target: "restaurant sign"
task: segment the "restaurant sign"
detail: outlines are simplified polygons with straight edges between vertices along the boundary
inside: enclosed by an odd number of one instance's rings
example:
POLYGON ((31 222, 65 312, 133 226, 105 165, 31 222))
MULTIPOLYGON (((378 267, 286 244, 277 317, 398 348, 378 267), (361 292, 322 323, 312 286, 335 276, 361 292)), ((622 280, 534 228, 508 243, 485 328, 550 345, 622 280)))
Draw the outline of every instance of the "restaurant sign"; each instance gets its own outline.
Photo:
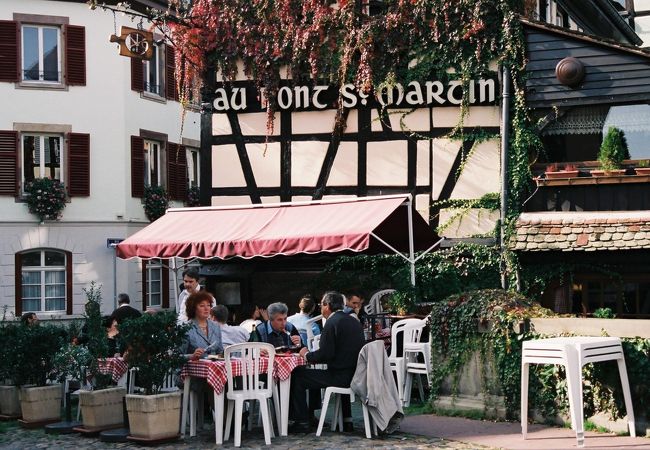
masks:
MULTIPOLYGON (((338 88, 330 85, 296 85, 283 82, 274 98, 276 109, 296 111, 303 110, 320 110, 336 108, 339 98, 344 108, 373 107, 408 108, 439 106, 459 106, 462 102, 463 90, 462 81, 458 80, 443 81, 412 81, 406 85, 398 84, 388 87, 384 87, 371 94, 360 92, 351 82, 338 88)), ((219 83, 214 92, 212 102, 215 112, 253 112, 266 110, 269 100, 264 90, 258 91, 251 82, 234 82, 232 83, 219 83)), ((492 78, 467 81, 468 105, 493 105, 496 101, 497 80, 492 78)))

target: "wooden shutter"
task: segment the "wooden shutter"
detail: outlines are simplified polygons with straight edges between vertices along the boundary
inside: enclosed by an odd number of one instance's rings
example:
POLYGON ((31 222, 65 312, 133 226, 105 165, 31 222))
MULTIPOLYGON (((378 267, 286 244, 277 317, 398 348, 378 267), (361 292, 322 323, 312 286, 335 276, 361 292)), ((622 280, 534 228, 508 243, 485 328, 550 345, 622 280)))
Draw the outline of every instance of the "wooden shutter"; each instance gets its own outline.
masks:
POLYGON ((72 252, 66 251, 65 252, 66 282, 66 315, 73 315, 73 298, 72 294, 73 282, 72 259, 72 252))
POLYGON ((138 92, 143 92, 144 88, 144 76, 143 61, 139 59, 135 58, 131 58, 131 89, 138 92))
POLYGON ((187 181, 186 177, 187 171, 187 167, 185 147, 177 144, 168 142, 167 145, 167 159, 168 191, 172 200, 177 200, 184 201, 186 197, 186 191, 187 181))
POLYGON ((165 84, 166 98, 172 100, 178 101, 179 97, 177 85, 175 77, 175 70, 176 66, 175 61, 175 54, 174 47, 169 45, 165 45, 165 84))
POLYGON ((15 316, 19 317, 23 314, 22 307, 22 253, 16 253, 15 256, 15 316))
POLYGON ((18 82, 20 78, 19 51, 19 28, 17 22, 0 20, 0 81, 9 82, 18 82))
POLYGON ((77 85, 86 86, 86 62, 85 39, 85 27, 81 26, 65 25, 65 61, 66 79, 68 85, 77 85))
POLYGON ((132 197, 142 198, 144 195, 144 139, 138 136, 131 136, 131 189, 132 197))
POLYGON ((18 133, 14 131, 0 131, 0 195, 4 195, 17 196, 18 194, 18 155, 18 133))
POLYGON ((90 134, 70 133, 68 136, 68 175, 67 179, 68 193, 71 196, 90 196, 90 134))

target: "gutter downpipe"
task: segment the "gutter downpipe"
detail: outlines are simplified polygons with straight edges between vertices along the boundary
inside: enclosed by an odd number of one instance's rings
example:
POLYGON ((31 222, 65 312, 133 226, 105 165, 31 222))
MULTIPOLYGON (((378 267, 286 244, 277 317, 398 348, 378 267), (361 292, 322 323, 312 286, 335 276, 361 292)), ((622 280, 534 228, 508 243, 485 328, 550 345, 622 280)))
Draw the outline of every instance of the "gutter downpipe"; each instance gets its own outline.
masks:
POLYGON ((505 258, 505 222, 507 214, 508 192, 508 158, 509 136, 510 129, 509 122, 510 78, 510 68, 504 64, 503 71, 502 113, 501 134, 501 182, 500 241, 501 261, 500 265, 501 273, 501 283, 504 290, 508 290, 508 281, 505 273, 506 269, 505 258))

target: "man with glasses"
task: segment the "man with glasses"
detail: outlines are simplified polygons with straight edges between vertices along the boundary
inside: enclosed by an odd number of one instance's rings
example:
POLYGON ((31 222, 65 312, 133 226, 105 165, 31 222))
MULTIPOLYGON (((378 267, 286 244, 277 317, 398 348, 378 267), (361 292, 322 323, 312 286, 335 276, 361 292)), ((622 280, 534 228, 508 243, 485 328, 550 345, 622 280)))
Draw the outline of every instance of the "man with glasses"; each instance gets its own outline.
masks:
MULTIPOLYGON (((306 358, 308 363, 327 364, 327 369, 313 369, 305 367, 298 367, 292 372, 291 387, 291 407, 290 412, 294 421, 292 432, 305 433, 310 432, 309 414, 306 398, 306 389, 319 394, 320 389, 331 386, 342 387, 349 387, 355 372, 359 353, 364 344, 364 335, 360 322, 353 317, 342 312, 344 305, 344 296, 340 293, 331 291, 324 294, 321 301, 321 313, 327 320, 321 334, 320 345, 318 350, 309 353, 306 347, 300 350, 300 355, 306 358)), ((352 431, 352 426, 349 401, 343 405, 344 431, 352 431)), ((311 403, 311 409, 315 409, 316 401, 311 403)), ((310 395, 310 400, 314 399, 314 395, 310 395)))

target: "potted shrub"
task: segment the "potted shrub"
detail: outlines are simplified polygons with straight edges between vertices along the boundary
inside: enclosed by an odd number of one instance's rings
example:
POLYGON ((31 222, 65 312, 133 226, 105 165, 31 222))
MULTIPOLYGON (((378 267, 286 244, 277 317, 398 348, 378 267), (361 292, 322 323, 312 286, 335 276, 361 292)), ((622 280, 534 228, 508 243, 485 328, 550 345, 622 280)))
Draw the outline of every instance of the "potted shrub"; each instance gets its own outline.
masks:
POLYGON ((37 178, 25 184, 26 200, 29 212, 39 217, 40 221, 49 220, 58 220, 66 204, 67 199, 65 186, 61 181, 48 178, 37 178))
POLYGON ((635 168, 635 173, 638 175, 650 175, 650 160, 645 159, 647 160, 639 160, 635 168))
POLYGON ((89 289, 83 289, 87 299, 85 307, 86 324, 83 329, 82 344, 76 345, 69 345, 63 348, 55 360, 60 377, 70 376, 81 383, 82 388, 79 392, 79 406, 81 410, 84 431, 90 431, 103 430, 122 426, 124 421, 123 412, 123 400, 127 390, 123 387, 115 387, 112 382, 111 375, 102 373, 99 366, 100 360, 110 356, 106 333, 101 314, 101 286, 92 282, 89 289))
POLYGON ((144 193, 144 209, 147 219, 152 222, 163 216, 169 206, 169 195, 162 186, 145 186, 144 193))
POLYGON ((547 166, 545 171, 545 175, 547 179, 572 178, 579 176, 579 172, 576 165, 572 164, 565 164, 563 170, 559 168, 558 164, 552 163, 547 166))
POLYGON ((626 172, 622 165, 623 160, 629 159, 630 156, 624 132, 618 128, 614 127, 610 127, 601 145, 598 155, 598 160, 600 164, 601 170, 592 170, 591 174, 595 176, 612 175, 622 175, 626 172))
POLYGON ((0 323, 0 342, 2 342, 0 349, 0 416, 7 419, 18 418, 21 416, 19 397, 19 391, 15 381, 16 377, 15 366, 16 368, 17 340, 20 324, 15 321, 8 321, 3 319, 0 323))
POLYGON ((62 396, 62 388, 60 384, 48 384, 48 381, 54 380, 55 376, 53 363, 55 355, 65 341, 66 333, 62 328, 47 324, 38 324, 36 325, 21 325, 16 328, 15 365, 15 384, 21 388, 19 393, 23 424, 50 423, 59 420, 62 396))
POLYGON ((167 375, 181 367, 186 362, 179 349, 186 335, 188 326, 178 324, 176 314, 171 311, 162 311, 154 314, 146 314, 139 318, 125 320, 120 326, 120 335, 126 346, 125 359, 130 368, 137 368, 136 377, 136 384, 144 390, 144 394, 127 394, 126 399, 131 439, 147 441, 174 438, 180 434, 181 392, 161 393, 161 388, 167 375))

